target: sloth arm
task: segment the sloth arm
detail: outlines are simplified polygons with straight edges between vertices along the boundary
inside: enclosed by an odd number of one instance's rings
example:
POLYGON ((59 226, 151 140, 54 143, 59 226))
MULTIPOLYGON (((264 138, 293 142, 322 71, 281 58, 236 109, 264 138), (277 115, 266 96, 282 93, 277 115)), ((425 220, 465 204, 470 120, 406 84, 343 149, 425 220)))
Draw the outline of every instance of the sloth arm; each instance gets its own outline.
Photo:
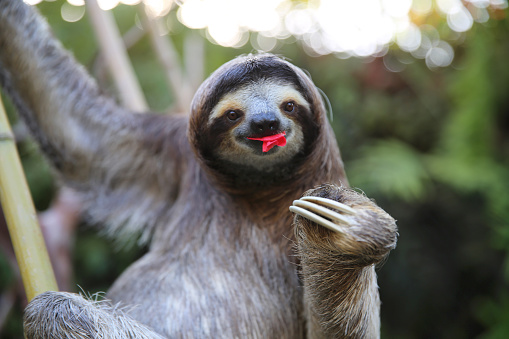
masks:
POLYGON ((183 116, 160 116, 152 114, 136 114, 118 106, 111 98, 102 95, 96 83, 53 36, 46 22, 35 9, 18 0, 1 0, 0 5, 0 84, 9 96, 43 150, 62 177, 64 183, 82 193, 84 200, 96 205, 95 221, 103 221, 107 218, 116 218, 121 223, 128 219, 121 210, 129 210, 132 215, 137 209, 164 208, 151 203, 159 201, 171 202, 177 193, 182 156, 189 150, 186 139, 187 119, 183 116))
POLYGON ((350 189, 329 184, 318 187, 305 193, 303 198, 294 202, 291 210, 296 213, 295 222, 299 256, 301 260, 302 274, 308 321, 308 338, 379 338, 380 318, 379 314, 380 304, 375 266, 381 263, 396 245, 397 237, 397 227, 394 219, 365 196, 350 189), (310 197, 318 197, 321 201, 310 197))

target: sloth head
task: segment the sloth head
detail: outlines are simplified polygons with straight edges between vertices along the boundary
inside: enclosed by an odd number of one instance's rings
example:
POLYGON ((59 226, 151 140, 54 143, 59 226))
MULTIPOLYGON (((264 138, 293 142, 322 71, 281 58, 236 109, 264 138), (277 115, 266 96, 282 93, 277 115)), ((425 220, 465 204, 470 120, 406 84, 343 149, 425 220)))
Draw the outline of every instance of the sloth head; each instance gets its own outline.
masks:
POLYGON ((210 76, 199 88, 193 100, 189 132, 190 140, 196 154, 208 167, 225 174, 265 177, 264 174, 279 177, 289 175, 311 152, 316 142, 325 119, 323 104, 315 86, 303 71, 282 59, 270 54, 240 56, 223 65, 210 76), (264 141, 274 139, 274 142, 264 141))

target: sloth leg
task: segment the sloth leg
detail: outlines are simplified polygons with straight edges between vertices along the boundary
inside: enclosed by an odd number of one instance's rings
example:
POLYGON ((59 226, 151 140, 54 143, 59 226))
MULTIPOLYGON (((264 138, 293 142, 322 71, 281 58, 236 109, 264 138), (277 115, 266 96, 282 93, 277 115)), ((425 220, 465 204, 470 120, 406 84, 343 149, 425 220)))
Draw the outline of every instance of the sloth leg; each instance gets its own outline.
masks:
POLYGON ((77 294, 62 292, 46 292, 37 296, 30 302, 25 310, 24 319, 24 325, 25 339, 54 339, 58 338, 75 339, 95 338, 108 339, 163 339, 161 336, 131 318, 120 309, 106 301, 98 301, 88 300, 77 294))
POLYGON ((375 269, 375 265, 383 261, 396 244, 397 236, 397 228, 394 219, 367 197, 350 189, 333 185, 324 185, 306 192, 303 198, 296 200, 289 209, 296 214, 294 222, 301 268, 308 322, 308 338, 379 338, 379 312, 380 304, 375 269))

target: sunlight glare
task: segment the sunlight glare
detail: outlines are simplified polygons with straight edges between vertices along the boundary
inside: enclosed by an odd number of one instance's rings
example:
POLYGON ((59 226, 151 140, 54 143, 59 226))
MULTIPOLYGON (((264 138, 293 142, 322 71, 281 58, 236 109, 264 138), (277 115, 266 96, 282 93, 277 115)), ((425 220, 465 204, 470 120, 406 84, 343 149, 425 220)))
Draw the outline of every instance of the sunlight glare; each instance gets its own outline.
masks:
MULTIPOLYGON (((450 55, 448 46, 436 47, 442 41, 436 29, 430 30, 422 19, 435 12, 447 20, 450 30, 456 34, 468 31, 472 26, 474 21, 486 22, 490 16, 486 8, 495 4, 501 8, 507 5, 507 0, 461 0, 311 0, 296 3, 290 0, 183 0, 178 13, 179 21, 191 28, 206 28, 208 34, 215 42, 225 46, 240 45, 236 40, 247 32, 259 33, 252 41, 256 48, 261 48, 262 36, 283 39, 291 35, 300 40, 308 52, 314 55, 333 54, 343 57, 354 56, 366 57, 385 53, 391 44, 396 44, 402 50, 422 59, 427 58, 430 67, 441 67, 449 63, 450 55)), ((262 49, 272 49, 273 42, 269 39, 270 43, 262 49)))
POLYGON ((433 5, 432 0, 414 0, 412 3, 411 8, 412 12, 413 12, 418 15, 423 16, 427 15, 432 11, 433 7, 433 5))
POLYGON ((70 5, 77 6, 83 6, 85 5, 85 1, 83 0, 67 0, 67 1, 70 5))
POLYGON ((119 4, 119 0, 98 0, 99 7, 103 10, 108 11, 106 10, 110 10, 114 8, 119 4))
POLYGON ((164 16, 169 13, 171 9, 173 4, 173 0, 144 0, 145 7, 147 11, 147 15, 148 13, 152 18, 164 16))
POLYGON ((41 2, 43 1, 41 0, 23 0, 23 2, 29 5, 36 5, 40 3, 41 2))
POLYGON ((223 46, 232 47, 238 44, 242 37, 241 31, 238 26, 222 22, 218 20, 215 20, 210 23, 208 27, 208 31, 210 35, 214 40, 214 41, 223 46))
POLYGON ((241 5, 243 14, 242 17, 242 25, 251 31, 261 32, 262 31, 271 31, 277 26, 280 20, 280 16, 278 12, 278 7, 286 0, 260 0, 256 1, 243 0, 245 1, 235 0, 244 4, 241 5))
POLYGON ((437 4, 439 10, 445 14, 448 14, 458 12, 463 6, 463 5, 460 0, 436 0, 436 4, 437 4))
POLYGON ((303 9, 298 9, 290 12, 285 18, 285 27, 291 34, 299 36, 312 31, 316 29, 316 25, 315 21, 312 16, 312 11, 303 9))
POLYGON ((213 40, 222 46, 231 47, 236 46, 241 41, 242 33, 239 21, 239 14, 242 10, 239 5, 239 2, 227 0, 216 0, 208 6, 208 31, 213 40))
MULTIPOLYGON (((470 30, 475 22, 484 23, 488 21, 493 12, 505 10, 508 6, 508 0, 308 0, 304 1, 286 0, 98 0, 99 6, 104 10, 110 10, 119 4, 134 5, 143 1, 148 13, 153 17, 164 17, 178 4, 176 15, 179 21, 184 25, 192 29, 205 29, 205 35, 209 40, 222 46, 238 48, 251 41, 251 45, 258 50, 271 51, 283 45, 277 42, 285 39, 288 44, 297 40, 301 42, 306 52, 311 55, 322 55, 333 54, 339 58, 384 56, 393 45, 417 58, 424 59, 429 68, 445 67, 451 64, 454 57, 454 51, 451 45, 445 41, 460 41, 466 32, 470 30), (449 29, 440 26, 440 34, 434 26, 439 26, 437 14, 441 22, 446 21, 449 29)), ((67 0, 60 10, 65 21, 78 21, 83 15, 83 9, 75 10, 83 6, 86 0, 67 0)), ((37 4, 43 0, 22 0, 28 4, 37 4)), ((396 69, 400 69, 388 58, 387 64, 396 69)))
POLYGON ((412 6, 412 0, 382 0, 383 7, 385 12, 391 16, 394 17, 403 17, 407 16, 409 11, 412 6))
POLYGON ((122 0, 120 1, 122 4, 129 5, 136 5, 140 3, 142 1, 140 0, 122 0))
POLYGON ((202 0, 189 0, 182 4, 179 8, 178 12, 177 12, 179 20, 185 25, 190 28, 195 29, 199 29, 207 27, 208 23, 207 2, 202 0))
POLYGON ((381 21, 382 15, 382 8, 379 0, 342 1, 329 0, 322 0, 319 7, 316 12, 316 19, 326 36, 328 41, 333 43, 329 47, 332 51, 339 52, 346 52, 361 56, 365 56, 376 51, 378 46, 379 34, 378 25, 381 21))

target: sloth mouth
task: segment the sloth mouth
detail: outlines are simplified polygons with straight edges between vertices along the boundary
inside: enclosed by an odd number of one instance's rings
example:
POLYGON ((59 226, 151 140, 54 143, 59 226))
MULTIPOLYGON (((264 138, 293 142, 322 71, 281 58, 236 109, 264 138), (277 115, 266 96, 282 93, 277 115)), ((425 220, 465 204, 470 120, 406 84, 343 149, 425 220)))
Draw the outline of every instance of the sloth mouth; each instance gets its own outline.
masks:
POLYGON ((287 132, 283 131, 281 132, 276 134, 263 136, 261 137, 255 136, 247 137, 247 139, 257 141, 262 141, 262 152, 264 153, 269 152, 272 148, 276 146, 283 147, 286 145, 286 133, 287 132))

